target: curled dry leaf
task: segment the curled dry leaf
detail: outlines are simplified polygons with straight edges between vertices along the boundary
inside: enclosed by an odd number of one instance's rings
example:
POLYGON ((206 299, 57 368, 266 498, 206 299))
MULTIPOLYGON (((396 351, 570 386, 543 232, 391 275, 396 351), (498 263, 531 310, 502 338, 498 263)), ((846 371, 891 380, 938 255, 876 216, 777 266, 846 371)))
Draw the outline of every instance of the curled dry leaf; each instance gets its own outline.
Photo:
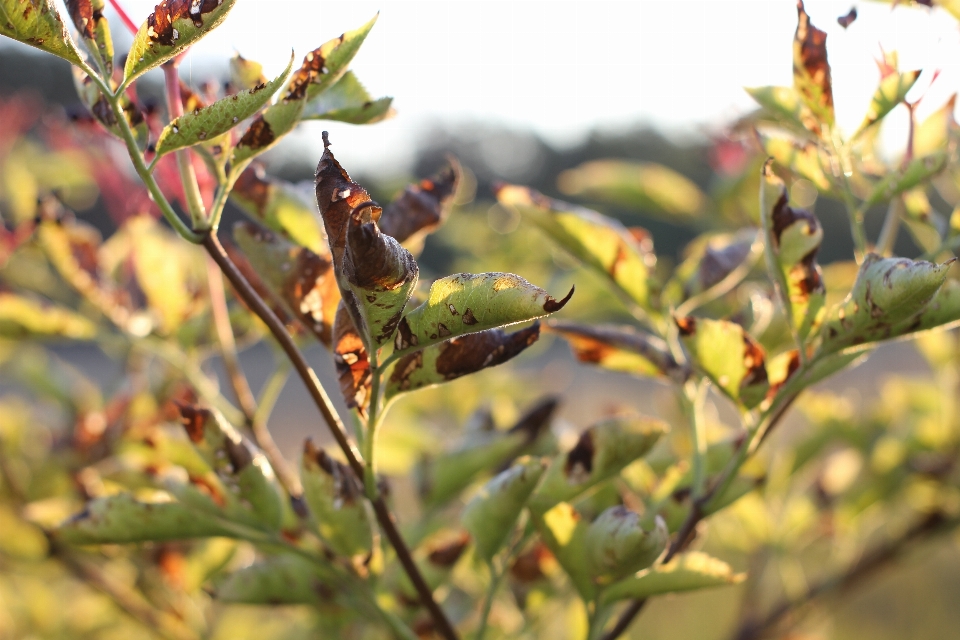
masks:
POLYGON ((560 335, 569 343, 574 354, 580 362, 595 364, 604 368, 644 376, 664 376, 682 383, 690 373, 685 366, 679 364, 671 354, 667 344, 662 339, 627 326, 601 325, 587 325, 555 320, 548 323, 547 330, 560 335))
POLYGON ((382 231, 402 243, 433 231, 443 223, 447 215, 462 172, 459 163, 451 157, 448 165, 439 171, 432 177, 406 187, 401 195, 384 209, 378 223, 382 231))
POLYGON ((108 77, 112 75, 113 67, 114 50, 108 22, 103 15, 103 11, 105 4, 104 0, 66 0, 66 6, 74 24, 86 43, 88 51, 97 60, 108 77))
POLYGON ((771 162, 764 165, 761 190, 761 213, 766 243, 765 249, 769 271, 774 276, 791 327, 802 342, 822 321, 826 292, 820 268, 815 259, 823 238, 823 231, 816 217, 807 211, 790 208, 786 185, 772 171, 771 162))
POLYGON ((372 377, 368 355, 363 341, 355 328, 351 315, 342 300, 337 308, 333 330, 334 361, 342 393, 348 408, 356 408, 360 414, 364 415, 370 400, 372 377))
POLYGON ((727 396, 750 410, 763 401, 769 388, 763 348, 740 326, 730 321, 688 317, 676 319, 682 341, 699 369, 711 379, 727 396))
MULTIPOLYGON (((347 228, 351 215, 358 206, 367 203, 371 203, 371 198, 365 189, 351 179, 348 173, 343 169, 329 149, 329 141, 324 131, 325 148, 316 170, 316 198, 332 254, 334 264, 338 271, 342 269, 347 241, 347 228)), ((379 207, 371 207, 368 213, 375 222, 380 216, 379 207)))
MULTIPOLYGON (((833 126, 835 120, 832 87, 831 72, 827 57, 826 40, 827 34, 811 24, 809 16, 806 12, 802 0, 797 0, 798 24, 795 34, 793 49, 793 65, 794 87, 822 125, 833 126)), ((817 129, 815 133, 822 134, 822 130, 817 129)))
POLYGON ((398 361, 387 383, 386 394, 388 398, 403 392, 410 391, 452 380, 508 361, 538 340, 540 331, 540 323, 536 322, 531 326, 509 334, 500 329, 495 329, 464 335, 406 355, 398 361))
POLYGON ((267 285, 286 306, 287 311, 303 323, 323 344, 330 346, 335 315, 340 299, 340 293, 330 260, 307 249, 289 242, 270 232, 259 228, 252 224, 241 222, 234 228, 234 238, 253 267, 258 279, 267 285))

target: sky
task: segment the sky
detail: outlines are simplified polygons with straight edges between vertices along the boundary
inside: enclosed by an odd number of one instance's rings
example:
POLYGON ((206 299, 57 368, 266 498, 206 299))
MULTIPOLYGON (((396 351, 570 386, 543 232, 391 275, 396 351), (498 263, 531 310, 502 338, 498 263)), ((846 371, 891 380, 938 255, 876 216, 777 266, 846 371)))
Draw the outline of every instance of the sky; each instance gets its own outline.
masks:
MULTIPOLYGON (((659 127, 678 137, 710 133, 754 106, 742 87, 791 84, 791 44, 797 20, 794 0, 684 0, 582 1, 468 0, 420 1, 394 0, 239 0, 225 22, 195 47, 184 64, 184 74, 199 79, 211 72, 225 76, 227 56, 235 51, 264 64, 268 77, 283 70, 293 47, 298 57, 346 30, 355 29, 379 12, 379 20, 351 66, 374 97, 393 96, 398 116, 384 123, 360 127, 336 123, 310 123, 300 131, 295 144, 320 149, 320 131, 328 128, 339 160, 366 172, 399 173, 412 156, 415 141, 430 125, 490 123, 535 131, 557 145, 574 144, 595 127, 612 130, 641 123, 659 127)), ((899 51, 901 69, 925 69, 910 98, 929 88, 919 110, 920 117, 942 105, 960 86, 960 32, 957 21, 941 9, 893 7, 886 3, 808 0, 806 6, 814 25, 826 31, 839 124, 850 132, 861 122, 879 78, 874 60, 882 49, 899 51), (859 19, 845 31, 835 20, 856 5, 859 19), (935 69, 942 71, 934 85, 928 86, 935 69)), ((155 3, 149 0, 121 0, 135 22, 143 21, 155 3)), ((906 114, 899 113, 885 135, 891 147, 906 136, 906 114)))

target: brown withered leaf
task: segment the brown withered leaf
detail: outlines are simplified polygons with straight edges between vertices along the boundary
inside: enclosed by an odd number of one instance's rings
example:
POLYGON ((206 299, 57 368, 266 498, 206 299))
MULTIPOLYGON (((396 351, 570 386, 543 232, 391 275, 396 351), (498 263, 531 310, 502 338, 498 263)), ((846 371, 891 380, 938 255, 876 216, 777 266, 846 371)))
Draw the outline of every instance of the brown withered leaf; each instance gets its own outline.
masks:
MULTIPOLYGON (((329 141, 326 131, 323 135, 325 149, 316 169, 316 196, 319 209, 333 257, 335 269, 339 272, 342 268, 346 245, 347 224, 354 209, 363 204, 371 201, 369 194, 358 184, 354 183, 329 150, 329 141)), ((375 222, 379 219, 381 211, 379 207, 371 206, 368 210, 371 219, 375 222)))
POLYGON ((602 325, 586 325, 563 321, 550 321, 547 326, 548 331, 559 334, 569 343, 574 354, 580 362, 594 364, 609 369, 638 375, 663 376, 682 382, 689 376, 688 368, 679 364, 671 354, 667 344, 658 337, 640 332, 628 326, 602 325))
POLYGON ((851 7, 847 14, 846 14, 837 18, 838 24, 846 30, 858 17, 858 13, 856 7, 851 7))
POLYGON ((432 178, 424 179, 417 184, 409 185, 402 194, 385 208, 378 223, 383 232, 403 243, 417 235, 430 233, 442 224, 449 212, 449 207, 461 176, 461 169, 459 163, 451 157, 448 165, 435 174, 432 178))
POLYGON ((811 24, 809 16, 805 10, 803 0, 797 0, 798 24, 795 34, 793 60, 794 86, 810 109, 814 112, 822 123, 832 126, 834 122, 834 107, 832 89, 831 72, 827 57, 826 39, 827 34, 811 24))
POLYGON ((369 403, 372 378, 368 356, 363 341, 357 331, 346 305, 341 301, 337 309, 333 329, 334 351, 334 361, 342 393, 348 407, 356 409, 363 416, 369 403))
POLYGON ((449 539, 443 539, 431 540, 426 546, 425 551, 427 559, 431 564, 437 567, 447 569, 451 568, 462 555, 469 545, 471 541, 471 537, 468 532, 464 531, 452 535, 449 539))
POLYGON ((96 24, 102 17, 102 10, 94 8, 91 0, 66 0, 67 9, 75 26, 83 37, 88 40, 93 40, 96 36, 95 30, 96 24))
POLYGON ((538 340, 540 331, 539 321, 531 326, 509 334, 500 329, 495 329, 464 335, 404 356, 397 363, 388 381, 386 393, 388 397, 448 381, 503 363, 513 358, 538 340))

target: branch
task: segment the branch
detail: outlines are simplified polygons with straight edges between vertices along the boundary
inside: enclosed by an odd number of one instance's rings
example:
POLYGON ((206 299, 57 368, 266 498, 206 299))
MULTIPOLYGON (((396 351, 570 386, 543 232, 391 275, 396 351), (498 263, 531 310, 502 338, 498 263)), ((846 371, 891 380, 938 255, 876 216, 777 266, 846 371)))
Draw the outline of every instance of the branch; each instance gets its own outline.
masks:
MULTIPOLYGON (((251 286, 227 255, 215 234, 209 233, 203 237, 202 244, 230 282, 239 296, 247 305, 268 327, 298 373, 346 458, 349 465, 358 478, 364 478, 364 464, 359 453, 348 437, 345 429, 322 385, 284 325, 251 286)), ((393 516, 381 495, 371 502, 379 523, 391 544, 424 605, 428 610, 440 634, 448 640, 458 640, 458 635, 442 610, 434 599, 432 592, 420 572, 396 525, 393 516)))
POLYGON ((759 640, 764 637, 786 617, 797 609, 828 592, 835 590, 848 591, 862 581, 898 558, 910 544, 935 534, 949 531, 960 525, 960 518, 947 519, 941 512, 933 512, 912 527, 900 537, 876 549, 864 556, 847 571, 843 574, 826 579, 810 587, 804 595, 795 600, 782 602, 776 606, 761 620, 747 621, 743 623, 734 637, 738 640, 759 640))

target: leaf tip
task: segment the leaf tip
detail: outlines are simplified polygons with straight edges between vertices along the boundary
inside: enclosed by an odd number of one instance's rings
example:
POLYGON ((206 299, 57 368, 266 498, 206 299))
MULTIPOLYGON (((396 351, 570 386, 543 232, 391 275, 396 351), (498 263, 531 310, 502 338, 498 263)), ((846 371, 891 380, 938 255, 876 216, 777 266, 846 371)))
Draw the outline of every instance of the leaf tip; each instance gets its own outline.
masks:
POLYGON ((327 149, 328 149, 331 144, 329 137, 328 131, 323 131, 322 134, 322 139, 325 151, 327 149))
POLYGON ((575 290, 575 286, 572 286, 567 295, 559 301, 549 295, 543 305, 544 310, 549 313, 552 313, 561 310, 571 298, 575 290))

